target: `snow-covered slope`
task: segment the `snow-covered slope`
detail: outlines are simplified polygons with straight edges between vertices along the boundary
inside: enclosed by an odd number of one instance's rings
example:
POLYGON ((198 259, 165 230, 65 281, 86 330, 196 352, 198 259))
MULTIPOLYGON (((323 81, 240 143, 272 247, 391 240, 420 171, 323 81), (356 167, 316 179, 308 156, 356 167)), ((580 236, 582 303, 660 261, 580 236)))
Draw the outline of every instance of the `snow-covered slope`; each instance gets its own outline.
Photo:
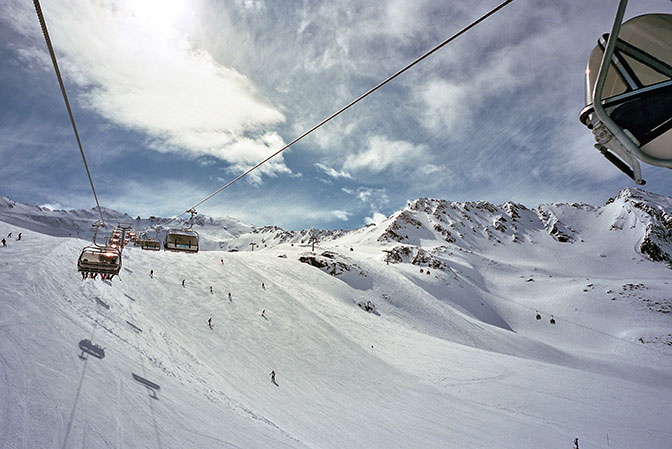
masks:
MULTIPOLYGON (((576 204, 544 205, 532 210, 518 204, 456 203, 420 198, 379 224, 352 231, 284 231, 275 227, 255 228, 232 220, 198 217, 195 226, 210 250, 189 254, 124 250, 122 274, 111 282, 81 280, 74 263, 84 243, 71 230, 87 231, 95 213, 50 211, 5 200, 0 206, 0 236, 13 232, 0 256, 0 448, 67 447, 254 448, 260 447, 501 448, 569 447, 577 435, 583 447, 672 448, 668 417, 672 398, 672 307, 669 228, 672 200, 639 190, 625 190, 603 207, 576 204), (105 349, 103 358, 80 354, 79 341, 87 339, 105 349), (278 386, 269 381, 270 370, 276 371, 278 386), (311 236, 318 237, 314 254, 311 250, 311 236)), ((108 210, 110 222, 134 219, 108 210)))

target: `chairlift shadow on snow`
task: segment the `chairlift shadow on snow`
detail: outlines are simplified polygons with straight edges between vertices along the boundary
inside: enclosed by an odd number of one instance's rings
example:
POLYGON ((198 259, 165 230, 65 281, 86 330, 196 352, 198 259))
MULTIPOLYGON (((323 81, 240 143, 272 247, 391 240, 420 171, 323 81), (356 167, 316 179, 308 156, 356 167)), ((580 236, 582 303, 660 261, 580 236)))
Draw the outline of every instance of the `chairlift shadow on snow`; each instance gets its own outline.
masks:
POLYGON ((134 373, 131 374, 134 380, 147 388, 150 393, 150 398, 159 400, 156 392, 160 390, 160 386, 157 384, 145 378, 134 373))
POLYGON ((101 300, 100 298, 96 297, 96 303, 101 306, 108 310, 110 309, 110 305, 101 300))
POLYGON ((83 355, 86 353, 97 358, 101 359, 105 357, 104 348, 91 342, 92 341, 88 339, 84 339, 79 342, 78 346, 82 352, 79 356, 80 359, 85 360, 88 358, 83 355))

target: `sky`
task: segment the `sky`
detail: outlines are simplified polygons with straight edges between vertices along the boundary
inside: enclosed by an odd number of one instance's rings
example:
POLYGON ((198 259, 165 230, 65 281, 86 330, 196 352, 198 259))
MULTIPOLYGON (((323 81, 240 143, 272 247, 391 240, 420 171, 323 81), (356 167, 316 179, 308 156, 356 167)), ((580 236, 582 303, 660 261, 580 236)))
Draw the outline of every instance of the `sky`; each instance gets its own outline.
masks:
MULTIPOLYGON (((42 7, 101 205, 139 216, 176 216, 500 3, 496 1, 383 0, 376 2, 349 1, 176 0, 42 0, 42 7)), ((547 202, 583 202, 599 205, 633 183, 593 149, 593 136, 577 119, 583 104, 583 76, 588 55, 600 35, 610 30, 618 1, 561 1, 514 0, 510 5, 196 209, 207 216, 230 216, 255 225, 277 225, 290 230, 312 227, 353 229, 382 219, 420 196, 462 201, 520 202, 531 208, 547 202)), ((20 0, 0 0, 0 194, 21 202, 57 208, 88 208, 96 206, 32 3, 20 0)), ((644 164, 645 189, 672 196, 672 172, 644 164)), ((665 0, 632 1, 625 18, 649 12, 672 13, 672 2, 665 0)))

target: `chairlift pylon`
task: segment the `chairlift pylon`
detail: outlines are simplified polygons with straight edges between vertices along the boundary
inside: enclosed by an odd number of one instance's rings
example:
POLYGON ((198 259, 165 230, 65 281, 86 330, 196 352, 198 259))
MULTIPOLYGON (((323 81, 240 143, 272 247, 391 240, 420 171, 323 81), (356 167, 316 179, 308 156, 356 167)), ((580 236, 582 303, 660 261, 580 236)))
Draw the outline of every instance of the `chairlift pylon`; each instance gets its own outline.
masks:
POLYGON ((596 141, 595 147, 613 164, 640 185, 646 184, 642 177, 639 161, 658 166, 672 168, 672 14, 647 14, 635 17, 623 23, 627 0, 620 0, 611 33, 602 36, 590 55, 586 70, 586 105, 581 112, 580 121, 593 131, 596 141))

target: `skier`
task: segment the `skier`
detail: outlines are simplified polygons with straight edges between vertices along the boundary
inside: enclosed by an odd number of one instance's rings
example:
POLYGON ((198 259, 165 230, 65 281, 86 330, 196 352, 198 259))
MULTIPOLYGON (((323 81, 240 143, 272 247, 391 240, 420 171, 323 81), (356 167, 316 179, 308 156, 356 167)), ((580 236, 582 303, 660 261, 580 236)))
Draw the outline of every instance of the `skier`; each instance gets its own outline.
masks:
POLYGON ((153 270, 154 269, 150 270, 149 277, 153 279, 153 270))
POLYGON ((212 327, 212 318, 211 316, 208 320, 208 325, 210 329, 214 329, 212 327))
POLYGON ((210 293, 213 294, 213 288, 214 287, 210 286, 210 293))
POLYGON ((275 378, 275 372, 273 369, 270 374, 271 380, 272 383, 277 385, 275 378))
POLYGON ((12 232, 10 232, 7 236, 7 238, 11 238, 12 232))
POLYGON ((2 242, 2 246, 5 247, 7 246, 5 238, 3 238, 1 242, 2 242))
POLYGON ((22 235, 21 231, 18 235, 18 236, 17 240, 21 240, 22 235))
POLYGON ((228 298, 231 303, 232 301, 232 296, 230 292, 228 294, 228 298))
POLYGON ((182 282, 182 286, 185 287, 185 279, 183 279, 182 282))
POLYGON ((220 259, 221 264, 223 265, 224 263, 223 259, 220 259))
POLYGON ((579 449, 579 447, 578 438, 575 438, 574 443, 574 448, 572 449, 579 449))
POLYGON ((264 282, 262 282, 262 283, 261 286, 262 284, 262 289, 266 290, 264 282))
POLYGON ((265 315, 265 309, 263 309, 261 313, 261 316, 265 318, 266 319, 267 317, 265 315))

